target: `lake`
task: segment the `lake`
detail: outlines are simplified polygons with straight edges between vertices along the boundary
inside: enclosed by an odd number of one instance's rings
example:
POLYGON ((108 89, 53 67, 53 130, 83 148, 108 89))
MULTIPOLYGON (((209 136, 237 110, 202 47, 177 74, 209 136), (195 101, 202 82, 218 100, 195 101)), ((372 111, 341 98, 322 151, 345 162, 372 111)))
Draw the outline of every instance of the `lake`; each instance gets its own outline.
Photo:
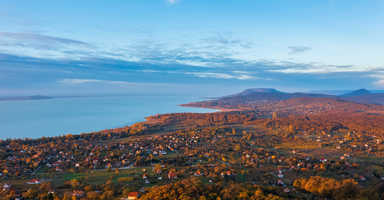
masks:
POLYGON ((36 138, 44 136, 56 136, 70 133, 75 134, 97 131, 105 129, 120 127, 133 124, 134 122, 144 121, 147 116, 158 114, 184 112, 211 112, 216 111, 211 109, 180 107, 179 104, 202 100, 201 98, 181 96, 109 96, 105 97, 87 97, 57 98, 42 100, 8 101, 0 101, 0 127, 1 125, 0 139, 13 138, 36 138))

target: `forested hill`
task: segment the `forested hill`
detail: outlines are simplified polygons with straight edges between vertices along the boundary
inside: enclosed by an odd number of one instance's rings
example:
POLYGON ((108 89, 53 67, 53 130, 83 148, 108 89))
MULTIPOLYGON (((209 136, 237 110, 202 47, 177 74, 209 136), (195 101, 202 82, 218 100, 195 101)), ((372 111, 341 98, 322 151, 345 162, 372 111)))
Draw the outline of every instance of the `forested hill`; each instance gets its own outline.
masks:
POLYGON ((331 99, 342 100, 359 103, 370 104, 384 104, 384 93, 374 93, 369 91, 365 89, 361 89, 354 91, 341 95, 333 95, 313 93, 303 93, 299 92, 291 93, 283 92, 275 89, 267 88, 257 88, 253 89, 248 89, 244 91, 237 94, 222 97, 211 100, 198 102, 194 102, 182 105, 184 106, 201 107, 220 109, 245 109, 250 108, 264 104, 268 104, 283 101, 290 99, 301 98, 327 98, 331 99))

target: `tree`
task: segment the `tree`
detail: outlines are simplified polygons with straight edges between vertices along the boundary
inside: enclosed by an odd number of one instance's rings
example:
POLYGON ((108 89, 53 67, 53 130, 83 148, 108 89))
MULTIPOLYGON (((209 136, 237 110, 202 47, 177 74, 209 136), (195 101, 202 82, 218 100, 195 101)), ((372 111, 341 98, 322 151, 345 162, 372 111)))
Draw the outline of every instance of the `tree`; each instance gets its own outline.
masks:
POLYGON ((90 199, 94 200, 98 199, 99 195, 100 194, 94 191, 89 191, 89 193, 88 191, 86 195, 88 199, 90 199))
POLYGON ((277 120, 278 119, 278 115, 277 112, 273 112, 272 115, 272 120, 277 120))
POLYGON ((70 184, 73 189, 78 189, 76 188, 80 187, 80 181, 76 179, 72 179, 71 181, 70 179, 70 184))

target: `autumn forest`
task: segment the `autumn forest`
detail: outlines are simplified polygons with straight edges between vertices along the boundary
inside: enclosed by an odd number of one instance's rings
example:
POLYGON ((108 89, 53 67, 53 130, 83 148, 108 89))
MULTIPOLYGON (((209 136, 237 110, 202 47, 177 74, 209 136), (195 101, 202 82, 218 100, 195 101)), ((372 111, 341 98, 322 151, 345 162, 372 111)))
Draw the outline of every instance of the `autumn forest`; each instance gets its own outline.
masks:
POLYGON ((84 134, 69 134, 64 136, 35 139, 9 139, 0 142, 0 199, 85 200, 130 199, 156 200, 177 199, 186 200, 275 199, 384 199, 384 107, 378 100, 361 93, 338 96, 298 93, 289 94, 270 89, 252 89, 238 94, 201 102, 190 103, 182 106, 213 108, 221 111, 210 113, 178 113, 150 116, 143 122, 125 127, 84 134), (377 100, 374 103, 367 100, 377 100))

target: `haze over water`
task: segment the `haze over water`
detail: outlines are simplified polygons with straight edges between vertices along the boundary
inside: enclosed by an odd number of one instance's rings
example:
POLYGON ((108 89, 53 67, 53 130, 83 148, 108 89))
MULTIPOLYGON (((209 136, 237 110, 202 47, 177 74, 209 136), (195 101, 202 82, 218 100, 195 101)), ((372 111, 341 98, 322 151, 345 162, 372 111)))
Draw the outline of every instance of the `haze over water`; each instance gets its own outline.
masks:
POLYGON ((58 98, 43 100, 9 101, 0 101, 0 123, 2 131, 0 133, 0 139, 13 138, 36 138, 44 136, 56 136, 70 133, 75 134, 125 126, 141 121, 145 120, 144 118, 151 115, 168 113, 183 112, 212 112, 213 110, 207 109, 182 107, 177 105, 202 99, 189 96, 109 96, 105 97, 86 97, 58 98))

